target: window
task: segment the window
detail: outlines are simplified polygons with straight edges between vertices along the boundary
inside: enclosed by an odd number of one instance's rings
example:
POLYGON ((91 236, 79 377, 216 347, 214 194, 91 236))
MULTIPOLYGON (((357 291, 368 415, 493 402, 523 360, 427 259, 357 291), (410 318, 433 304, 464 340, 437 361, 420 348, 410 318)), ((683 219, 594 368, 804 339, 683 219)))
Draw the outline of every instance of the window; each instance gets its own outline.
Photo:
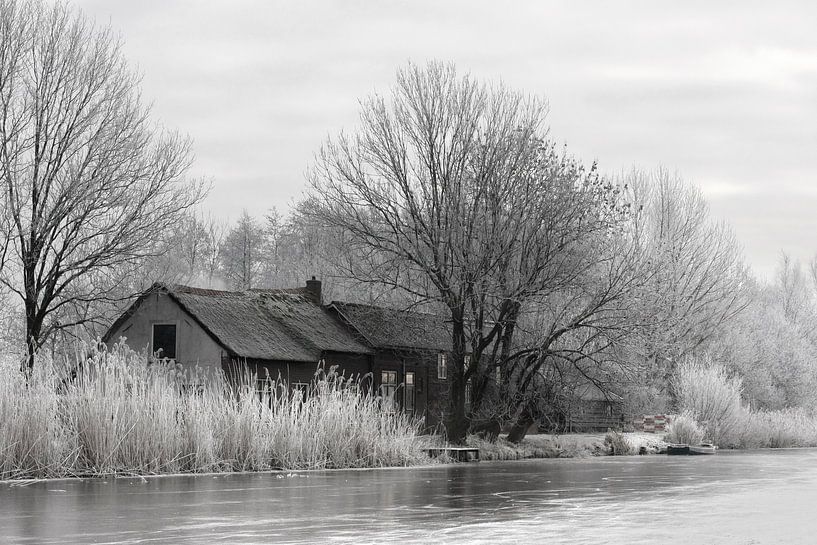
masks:
POLYGON ((267 404, 271 407, 275 393, 275 383, 268 378, 263 378, 259 377, 256 381, 256 386, 255 391, 259 401, 263 402, 266 400, 267 404))
POLYGON ((175 324, 153 324, 152 339, 152 354, 160 358, 176 359, 176 347, 177 337, 175 324))
POLYGON ((407 412, 414 412, 415 408, 415 372, 405 372, 404 391, 404 410, 407 412))
POLYGON ((437 375, 439 379, 443 380, 447 378, 447 357, 446 353, 442 352, 438 354, 437 375))
POLYGON ((383 400, 382 405, 385 410, 392 411, 395 409, 394 402, 394 396, 397 385, 397 371, 382 370, 381 375, 381 380, 380 393, 383 400))

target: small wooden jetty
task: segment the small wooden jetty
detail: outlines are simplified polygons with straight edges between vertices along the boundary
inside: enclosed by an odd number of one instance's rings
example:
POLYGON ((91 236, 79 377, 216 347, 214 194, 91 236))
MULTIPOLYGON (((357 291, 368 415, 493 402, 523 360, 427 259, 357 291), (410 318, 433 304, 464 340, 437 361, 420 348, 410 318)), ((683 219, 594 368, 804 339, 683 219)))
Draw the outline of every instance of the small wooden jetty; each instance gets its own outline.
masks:
POLYGON ((434 458, 444 455, 457 462, 477 462, 480 460, 479 449, 477 448, 463 447, 435 447, 422 449, 431 457, 434 458))

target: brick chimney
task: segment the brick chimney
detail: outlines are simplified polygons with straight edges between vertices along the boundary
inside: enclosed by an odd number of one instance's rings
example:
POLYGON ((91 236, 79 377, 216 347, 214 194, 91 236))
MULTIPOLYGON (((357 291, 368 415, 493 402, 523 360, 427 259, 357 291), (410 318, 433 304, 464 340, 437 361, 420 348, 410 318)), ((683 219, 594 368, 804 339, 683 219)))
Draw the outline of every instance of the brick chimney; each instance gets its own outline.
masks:
POLYGON ((307 293, 311 295, 318 304, 322 304, 321 293, 321 280, 316 280, 316 276, 312 276, 311 279, 306 281, 306 289, 307 293))

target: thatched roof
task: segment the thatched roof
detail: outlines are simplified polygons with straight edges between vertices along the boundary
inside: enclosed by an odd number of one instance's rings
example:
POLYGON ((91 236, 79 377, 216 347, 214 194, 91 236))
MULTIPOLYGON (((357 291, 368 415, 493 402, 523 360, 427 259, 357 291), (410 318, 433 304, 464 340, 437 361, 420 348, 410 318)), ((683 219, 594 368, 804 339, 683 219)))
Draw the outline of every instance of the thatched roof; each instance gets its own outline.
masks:
POLYGON ((323 308, 306 289, 278 290, 254 290, 235 292, 204 289, 178 285, 155 284, 108 330, 105 341, 136 310, 145 297, 158 291, 165 293, 189 314, 206 331, 234 357, 269 360, 309 362, 317 362, 325 351, 364 354, 370 354, 372 350, 357 340, 354 335, 327 310, 323 308))
POLYGON ((451 351, 452 339, 450 324, 439 315, 398 310, 359 304, 334 301, 329 307, 336 310, 345 322, 358 331, 368 344, 376 348, 447 351, 451 351))

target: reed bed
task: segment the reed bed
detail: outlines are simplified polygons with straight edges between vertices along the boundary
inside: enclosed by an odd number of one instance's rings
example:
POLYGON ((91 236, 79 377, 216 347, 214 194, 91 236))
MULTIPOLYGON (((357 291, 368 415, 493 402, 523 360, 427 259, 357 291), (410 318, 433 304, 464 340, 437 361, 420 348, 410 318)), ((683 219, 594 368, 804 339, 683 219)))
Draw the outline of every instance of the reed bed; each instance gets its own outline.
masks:
POLYGON ((744 409, 741 413, 735 432, 725 441, 724 446, 735 448, 774 448, 817 447, 817 415, 814 411, 801 408, 789 408, 775 411, 751 411, 744 409))
POLYGON ((26 378, 13 363, 0 365, 0 479, 225 471, 257 471, 275 469, 312 469, 399 466, 427 463, 418 435, 419 423, 403 414, 383 411, 380 398, 361 391, 361 381, 326 372, 317 373, 307 392, 291 392, 285 383, 244 374, 238 381, 226 381, 221 375, 204 377, 196 370, 185 370, 168 362, 148 364, 146 358, 120 345, 109 350, 94 348, 70 374, 58 373, 50 362, 39 361, 32 376, 26 378))

